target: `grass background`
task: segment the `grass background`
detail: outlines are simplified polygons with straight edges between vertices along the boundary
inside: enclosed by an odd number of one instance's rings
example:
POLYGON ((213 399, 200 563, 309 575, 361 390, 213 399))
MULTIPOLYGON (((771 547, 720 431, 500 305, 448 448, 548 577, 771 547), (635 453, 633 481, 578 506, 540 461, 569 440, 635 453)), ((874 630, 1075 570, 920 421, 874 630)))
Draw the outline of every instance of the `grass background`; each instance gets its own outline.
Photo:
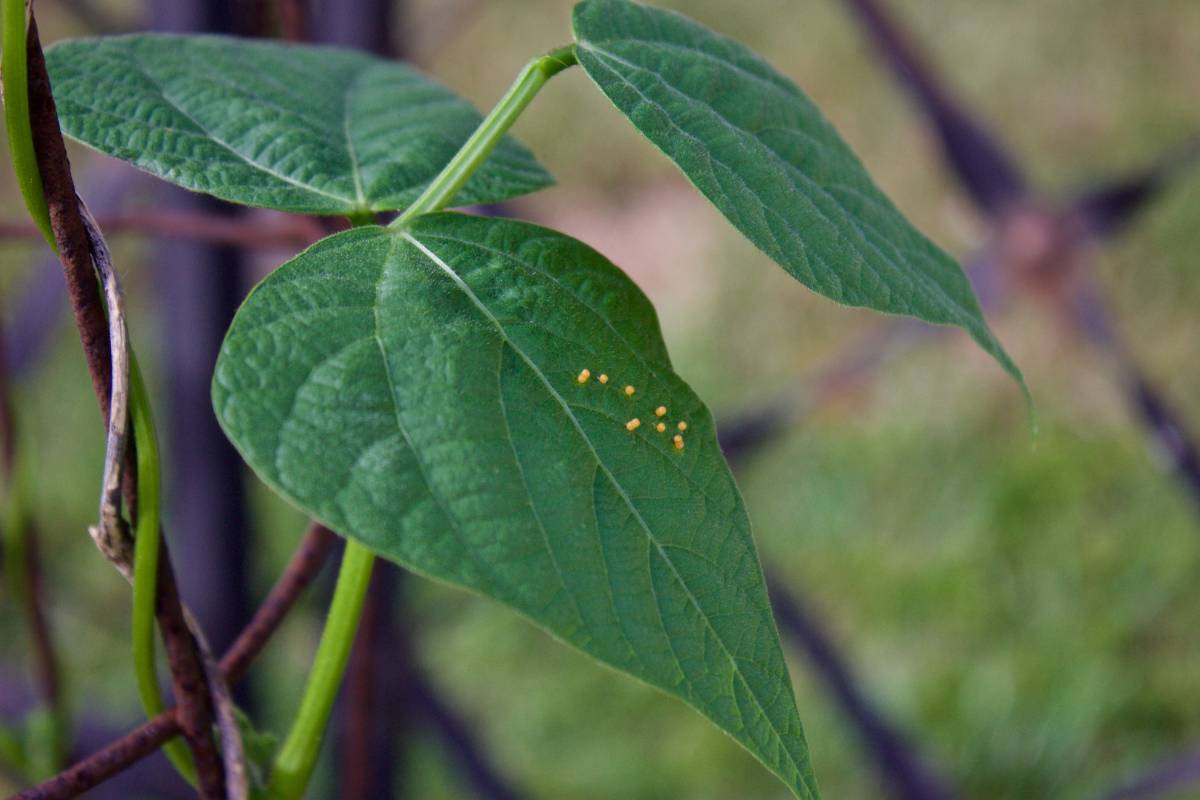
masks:
MULTIPOLYGON (((873 695, 968 798, 1090 797, 1157 760, 1200 745, 1200 515, 1147 449, 1112 380, 1112 364, 1062 329, 1044 305, 1017 297, 992 325, 1026 375, 1039 407, 1040 433, 1030 435, 1020 394, 1008 378, 961 334, 950 334, 888 364, 865 389, 823 408, 763 451, 739 474, 764 560, 819 610, 873 695)), ((677 367, 720 417, 758 404, 832 358, 874 319, 810 294, 738 236, 575 70, 554 79, 516 128, 558 178, 560 186, 514 204, 515 213, 578 235, 626 268, 657 304, 677 367)), ((1200 126, 1200 5, 1192 0, 1009 0, 892 0, 893 7, 955 92, 992 125, 1051 200, 1081 185, 1142 166, 1200 126)), ((424 663, 515 785, 540 798, 783 798, 784 790, 734 744, 685 707, 569 651, 494 604, 412 578, 403 587, 424 663)), ((125 724, 136 704, 128 658, 128 588, 97 557, 83 530, 93 518, 102 442, 75 334, 63 321, 51 355, 18 390, 23 430, 30 443, 57 637, 69 643, 68 678, 74 706, 125 724)), ((664 2, 753 47, 794 80, 821 106, 901 209, 948 251, 965 257, 986 235, 914 113, 836 0, 664 2)), ((1120 239, 1096 254, 1095 268, 1137 358, 1195 430, 1200 431, 1200 178, 1199 174, 1162 198, 1120 239)), ((403 44, 412 59, 485 109, 529 57, 569 40, 570 1, 530 0, 478 3, 417 0, 403 10, 403 44)), ((880 791, 853 735, 799 657, 792 669, 819 782, 829 798, 876 796, 880 791)), ((253 675, 277 730, 286 724, 320 628, 314 612, 291 620, 253 675)), ((148 249, 126 238, 117 252, 134 305, 134 336, 154 377, 158 327, 148 249)), ((400 771, 410 797, 457 798, 467 791, 437 745, 413 732, 400 771)), ((297 514, 256 488, 260 543, 255 569, 265 588, 293 547, 304 524, 297 514)), ((0 282, 9 310, 39 248, 0 242, 0 282)), ((2 669, 13 674, 24 667, 24 630, 6 593, 0 623, 2 669)), ((46 41, 85 32, 51 3, 39 8, 46 41)), ((3 170, 0 185, 8 220, 23 216, 11 173, 3 170)), ((100 159, 72 151, 81 175, 100 159)))

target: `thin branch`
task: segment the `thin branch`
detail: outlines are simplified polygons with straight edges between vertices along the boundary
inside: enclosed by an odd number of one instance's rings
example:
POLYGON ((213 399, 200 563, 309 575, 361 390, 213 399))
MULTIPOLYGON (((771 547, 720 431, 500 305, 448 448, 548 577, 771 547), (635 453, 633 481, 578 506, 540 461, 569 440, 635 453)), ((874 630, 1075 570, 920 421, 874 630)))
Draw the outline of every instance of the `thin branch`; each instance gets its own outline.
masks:
POLYGON ((35 19, 30 15, 27 45, 30 117, 36 155, 60 259, 63 266, 71 305, 102 417, 106 423, 109 416, 109 393, 111 382, 108 329, 91 258, 90 242, 80 213, 74 184, 41 47, 35 19))
POLYGON ((165 742, 182 731, 175 709, 170 709, 149 720, 114 742, 45 782, 12 796, 9 800, 65 800, 76 797, 158 750, 165 742))
MULTIPOLYGON (((147 210, 141 212, 106 215, 98 218, 99 226, 109 235, 129 234, 152 237, 166 237, 196 240, 216 244, 247 248, 278 247, 282 248, 305 247, 323 236, 322 227, 310 218, 298 216, 283 216, 269 221, 222 216, 209 213, 167 210, 147 210)), ((41 236, 35 224, 22 221, 0 222, 0 240, 22 238, 35 239, 41 236)))
POLYGON ((195 759, 202 797, 222 798, 224 794, 224 773, 223 764, 214 742, 212 729, 214 714, 210 692, 199 649, 183 616, 182 604, 171 563, 166 541, 161 543, 156 602, 156 614, 171 675, 182 730, 195 759))
POLYGON ((1142 373, 1133 369, 1132 365, 1127 371, 1126 384, 1132 404, 1148 433, 1166 459, 1169 466, 1188 490, 1192 498, 1200 509, 1200 452, 1195 439, 1185 428, 1181 419, 1142 373))
POLYGON ((1074 287, 1074 291, 1064 299, 1072 323, 1090 343, 1115 361, 1119 379, 1132 412, 1156 451, 1164 457, 1170 470, 1177 476, 1200 511, 1200 447, 1197 440, 1160 390, 1156 388, 1122 342, 1110 312, 1095 282, 1085 277, 1074 287))
POLYGON ((248 800, 250 793, 248 772, 245 753, 235 705, 229 685, 206 640, 199 625, 189 612, 186 618, 202 656, 206 678, 212 697, 216 727, 220 733, 222 763, 224 767, 226 800, 248 800))
MULTIPOLYGON (((287 566, 256 614, 221 660, 221 670, 229 684, 239 681, 302 593, 317 575, 331 551, 335 536, 320 524, 313 523, 287 566)), ((65 800, 79 795, 152 754, 168 740, 182 731, 177 709, 172 708, 141 725, 111 744, 47 781, 13 796, 10 800, 65 800)))
POLYGON ((976 204, 990 215, 996 215, 1026 199, 1028 192, 1026 181, 1016 162, 989 131, 952 97, 920 56, 897 24, 888 16, 879 0, 845 0, 870 37, 878 52, 933 124, 947 159, 976 204))
MULTIPOLYGON (((60 262, 56 253, 52 252, 38 257, 29 272, 30 276, 22 290, 10 305, 11 321, 8 338, 8 352, 10 375, 14 380, 33 370, 51 339, 59 330, 59 323, 66 306, 66 295, 60 262)), ((110 212, 124 203, 126 198, 148 177, 129 169, 118 162, 112 162, 90 172, 86 181, 91 208, 110 212)))
POLYGON ((1156 199, 1172 184, 1200 162, 1200 134, 1194 134, 1183 142, 1168 150, 1146 168, 1121 179, 1091 187, 1077 194, 1070 202, 1070 207, 1088 234, 1097 239, 1107 239, 1119 233, 1152 201, 1156 199))

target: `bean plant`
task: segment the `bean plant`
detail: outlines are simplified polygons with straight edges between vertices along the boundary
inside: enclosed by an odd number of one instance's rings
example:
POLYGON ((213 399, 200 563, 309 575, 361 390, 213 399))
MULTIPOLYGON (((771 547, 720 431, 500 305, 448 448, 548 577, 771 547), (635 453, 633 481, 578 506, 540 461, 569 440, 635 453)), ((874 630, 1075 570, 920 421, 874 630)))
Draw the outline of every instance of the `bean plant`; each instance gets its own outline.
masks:
MULTIPOLYGON (((226 435, 263 483, 347 541, 327 622, 293 725, 267 760, 251 792, 283 800, 304 796, 349 653, 375 559, 382 557, 421 575, 479 593, 515 610, 565 644, 681 699, 743 746, 800 798, 817 798, 817 785, 743 501, 720 450, 710 412, 673 367, 652 303, 618 267, 581 240, 531 223, 446 210, 505 201, 552 185, 550 174, 507 132, 547 82, 561 73, 582 72, 579 91, 592 84, 748 239, 799 282, 833 301, 962 328, 1022 386, 1020 373, 988 328, 959 265, 913 227, 878 188, 838 133, 797 86, 748 49, 678 14, 624 0, 583 0, 573 11, 573 43, 532 59, 488 115, 410 66, 343 49, 221 37, 139 34, 59 42, 44 53, 61 129, 68 137, 177 185, 234 203, 298 214, 346 218, 352 224, 284 262, 252 290, 228 330, 212 379, 213 409, 226 435)), ((133 537, 134 634, 138 685, 148 715, 163 711, 155 664, 153 611, 159 534, 156 456, 149 395, 131 358, 129 399, 141 496, 133 537)), ((21 91, 5 86, 15 164, 34 219, 50 230, 36 175, 21 91)), ((24 4, 6 1, 5 50, 22 50, 24 4)), ((184 774, 195 778, 194 755, 177 739, 168 752, 184 774)))

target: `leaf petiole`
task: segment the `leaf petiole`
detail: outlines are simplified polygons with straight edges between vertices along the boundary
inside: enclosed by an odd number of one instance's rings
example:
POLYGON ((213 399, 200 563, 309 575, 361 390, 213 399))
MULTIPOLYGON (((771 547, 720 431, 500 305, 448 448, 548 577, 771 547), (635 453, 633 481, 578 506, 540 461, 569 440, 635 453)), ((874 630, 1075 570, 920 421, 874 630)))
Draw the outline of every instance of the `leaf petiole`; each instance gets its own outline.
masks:
MULTIPOLYGON (((157 439, 149 398, 136 356, 130 351, 130 413, 137 450, 136 468, 138 491, 138 506, 135 533, 131 639, 136 683, 143 709, 148 718, 153 718, 166 707, 157 676, 155 642, 157 583, 161 538, 161 470, 157 439)), ((181 776, 193 786, 196 781, 196 770, 189 749, 178 737, 163 745, 166 755, 181 776)))
POLYGON ((403 228, 415 216, 444 209, 478 169, 547 81, 559 72, 578 63, 574 44, 556 49, 529 62, 521 72, 510 88, 455 155, 424 191, 389 227, 395 229, 403 228))
POLYGON ((296 800, 303 796, 318 757, 330 714, 339 689, 359 622, 375 559, 374 553, 353 539, 347 539, 329 614, 297 716, 288 735, 274 761, 268 793, 272 800, 296 800))

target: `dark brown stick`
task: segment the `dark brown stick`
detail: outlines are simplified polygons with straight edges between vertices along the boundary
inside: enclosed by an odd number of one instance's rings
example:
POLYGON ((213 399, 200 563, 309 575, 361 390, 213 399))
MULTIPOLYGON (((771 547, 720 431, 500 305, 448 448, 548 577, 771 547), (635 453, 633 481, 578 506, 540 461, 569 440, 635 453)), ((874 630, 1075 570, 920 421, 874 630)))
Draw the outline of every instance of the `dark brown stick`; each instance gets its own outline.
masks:
MULTIPOLYGON (((282 574, 253 618, 221 660, 221 668, 230 684, 240 679, 303 592, 314 579, 327 559, 335 537, 326 527, 313 523, 282 574)), ((171 708, 47 781, 13 796, 10 800, 65 800, 79 795, 152 754, 173 736, 183 732, 177 709, 171 708)))
POLYGON ((159 749, 167 741, 182 731, 174 709, 168 709, 99 751, 43 783, 14 795, 10 800, 65 800, 76 797, 159 749))
POLYGON ((929 118, 940 141, 946 159, 976 204, 989 215, 997 215, 1026 200, 1029 192, 1025 179, 1016 162, 989 129, 958 102, 942 84, 897 23, 886 11, 880 0, 845 0, 871 39, 876 51, 892 70, 904 89, 908 91, 929 118))
MULTIPOLYGON (((128 234, 201 240, 209 243, 250 248, 273 247, 304 247, 324 235, 322 228, 311 219, 303 217, 288 217, 267 223, 236 218, 226 218, 213 214, 168 210, 99 216, 97 221, 106 234, 128 234)), ((41 234, 34 224, 27 222, 0 222, 0 239, 27 238, 38 238, 41 234)))
MULTIPOLYGON (((35 152, 49 210, 50 221, 63 266, 71 302, 89 370, 103 418, 107 421, 110 406, 111 366, 107 324, 92 261, 92 246, 80 211, 35 20, 31 14, 27 40, 30 113, 35 152)), ((197 646, 187 628, 168 551, 164 542, 159 563, 156 613, 170 668, 181 726, 195 759, 201 797, 217 799, 224 796, 224 773, 212 732, 212 703, 197 646)), ((131 517, 136 515, 136 482, 127 483, 126 500, 131 517)))
POLYGON ((161 544, 157 583, 156 614, 178 707, 177 716, 184 737, 193 753, 201 798, 219 800, 225 796, 224 766, 213 736, 214 708, 198 648, 186 623, 165 538, 161 544))
POLYGON ((36 156, 46 198, 52 227, 64 271, 71 305, 102 417, 107 423, 111 380, 108 329, 91 259, 90 242, 79 211, 75 188, 46 68, 35 21, 31 14, 27 41, 30 118, 36 156))

